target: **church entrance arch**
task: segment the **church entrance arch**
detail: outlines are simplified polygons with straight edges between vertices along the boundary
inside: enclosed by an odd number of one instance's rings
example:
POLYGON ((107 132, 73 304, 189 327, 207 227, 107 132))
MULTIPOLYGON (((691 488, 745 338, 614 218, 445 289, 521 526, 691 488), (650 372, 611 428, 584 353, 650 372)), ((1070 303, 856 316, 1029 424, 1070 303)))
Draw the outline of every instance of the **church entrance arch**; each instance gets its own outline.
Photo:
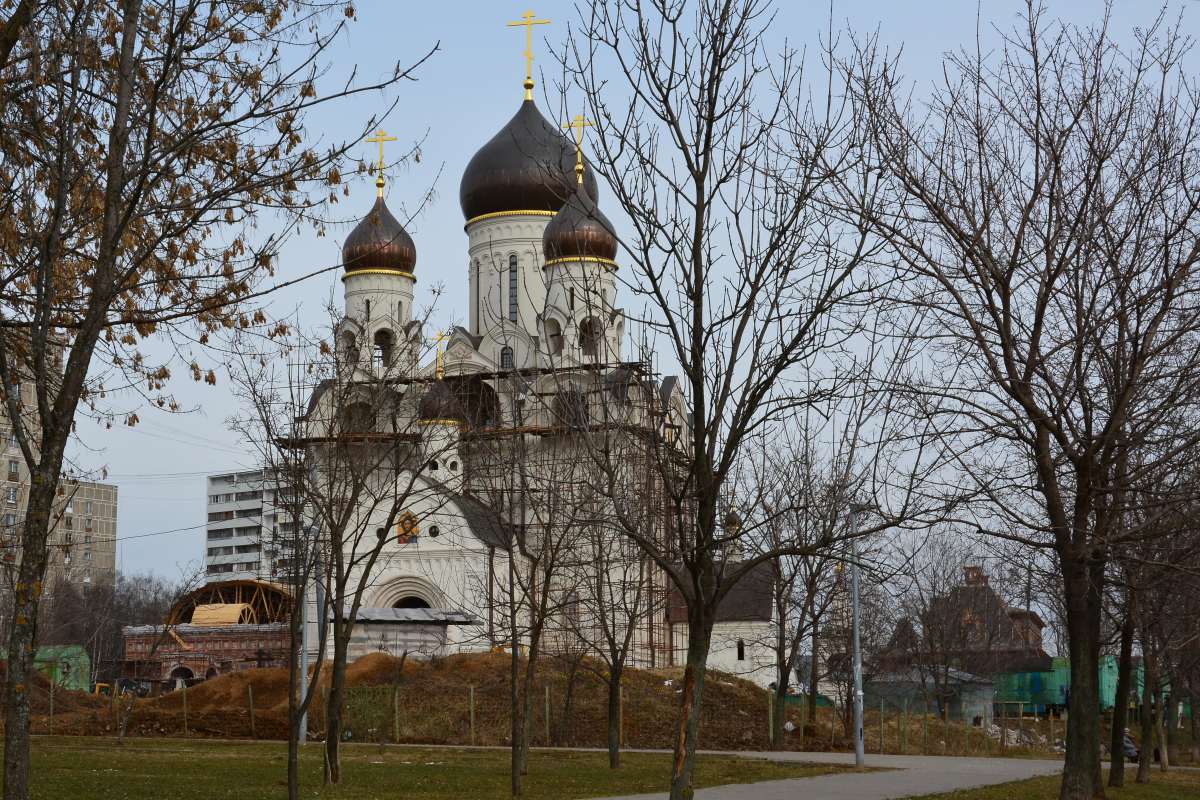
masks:
POLYGON ((410 575, 393 578, 380 586, 371 605, 382 608, 444 608, 446 604, 441 592, 429 580, 420 576, 410 575))

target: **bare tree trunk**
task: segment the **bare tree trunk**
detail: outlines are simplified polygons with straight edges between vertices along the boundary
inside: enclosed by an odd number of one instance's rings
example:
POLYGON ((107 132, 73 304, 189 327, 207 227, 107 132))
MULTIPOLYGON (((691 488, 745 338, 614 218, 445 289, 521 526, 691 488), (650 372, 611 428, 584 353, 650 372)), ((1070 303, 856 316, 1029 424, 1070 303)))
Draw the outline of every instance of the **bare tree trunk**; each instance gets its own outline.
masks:
POLYGON ((288 800, 300 800, 299 760, 301 725, 303 719, 302 700, 299 696, 301 653, 303 645, 301 622, 302 615, 300 606, 305 602, 303 592, 299 592, 299 599, 294 603, 289 619, 288 719, 287 781, 288 785, 288 800))
POLYGON ((1070 710, 1067 726, 1067 748, 1059 800, 1087 800, 1104 796, 1103 783, 1098 781, 1100 774, 1100 728, 1098 676, 1100 615, 1099 583, 1094 569, 1081 559, 1062 557, 1066 595, 1067 623, 1071 664, 1070 691, 1070 710))
POLYGON ((1121 632, 1120 653, 1118 663, 1118 675, 1112 720, 1110 766, 1108 785, 1112 787, 1122 787, 1124 783, 1126 756, 1124 750, 1124 739, 1127 726, 1128 706, 1132 666, 1132 649, 1135 630, 1134 622, 1135 616, 1134 601, 1130 593, 1121 632))
POLYGON ((24 800, 29 797, 29 776, 30 754, 29 744, 30 702, 38 616, 38 604, 47 563, 47 541, 50 517, 57 477, 57 468, 50 477, 40 471, 32 476, 29 503, 22 540, 22 555, 14 592, 14 622, 10 631, 5 692, 4 797, 8 800, 24 800))
POLYGON ((1189 688, 1188 693, 1191 711, 1190 720, 1191 739, 1190 750, 1191 761, 1193 765, 1200 761, 1200 708, 1198 704, 1200 697, 1194 689, 1189 688))
POLYGON ((528 767, 530 743, 530 729, 535 688, 536 666, 536 661, 538 650, 536 642, 537 637, 532 636, 526 663, 525 673, 522 683, 521 717, 522 725, 522 733, 519 751, 519 766, 522 777, 528 774, 528 767))
POLYGON ((581 656, 571 656, 569 666, 564 694, 562 710, 556 729, 557 731, 555 743, 559 746, 574 746, 573 725, 574 701, 581 656))
POLYGON ((771 701, 773 710, 770 748, 775 751, 784 750, 784 726, 786 714, 786 701, 788 685, 785 681, 777 684, 775 689, 771 693, 771 701))
POLYGON ((811 661, 811 666, 809 678, 809 696, 807 706, 808 721, 816 723, 816 705, 818 689, 818 649, 819 645, 818 620, 814 617, 813 621, 811 661))
MULTIPOLYGON (((347 667, 346 660, 348 644, 348 635, 335 635, 334 650, 326 708, 326 731, 324 777, 324 783, 333 785, 340 784, 340 743, 342 736, 345 676, 347 667)), ((344 624, 340 621, 335 624, 340 628, 344 624)))
POLYGON ((510 661, 510 783, 511 796, 518 797, 522 793, 521 764, 521 741, 525 727, 522 720, 519 686, 519 636, 517 610, 514 553, 511 549, 508 553, 508 600, 510 647, 511 656, 510 661))
POLYGON ((1164 703, 1165 736, 1166 750, 1168 757, 1167 765, 1179 762, 1178 705, 1179 689, 1181 682, 1178 674, 1172 671, 1168 676, 1166 684, 1172 688, 1169 696, 1165 695, 1166 699, 1164 703))
POLYGON ((1140 728, 1141 736, 1138 767, 1136 778, 1136 783, 1148 783, 1150 778, 1150 769, 1154 752, 1155 709, 1153 709, 1153 701, 1156 694, 1156 685, 1158 681, 1156 661, 1152 649, 1146 645, 1147 638, 1143 633, 1143 662, 1145 669, 1142 696, 1142 708, 1140 718, 1140 728))
POLYGON ((691 800, 694 792, 693 779, 695 755, 698 744, 702 695, 706 673, 706 666, 711 634, 711 624, 693 609, 689 609, 689 640, 674 750, 673 768, 669 794, 670 800, 691 800))
POLYGON ((1164 772, 1168 771, 1170 764, 1170 749, 1168 737, 1168 725, 1170 714, 1168 707, 1168 694, 1165 687, 1160 686, 1158 693, 1158 708, 1159 712, 1156 718, 1157 737, 1160 769, 1164 772))
POLYGON ((621 764, 621 691, 623 666, 615 666, 610 668, 608 680, 607 743, 610 769, 618 769, 621 764))

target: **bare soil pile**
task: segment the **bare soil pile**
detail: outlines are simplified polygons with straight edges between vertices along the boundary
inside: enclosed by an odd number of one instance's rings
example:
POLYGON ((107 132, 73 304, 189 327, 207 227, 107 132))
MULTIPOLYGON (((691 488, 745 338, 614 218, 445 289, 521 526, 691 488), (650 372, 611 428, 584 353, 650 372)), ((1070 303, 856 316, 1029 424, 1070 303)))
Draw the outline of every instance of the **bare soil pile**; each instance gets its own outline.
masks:
MULTIPOLYGON (((455 655, 426 661, 375 653, 360 659, 347 667, 346 736, 348 740, 434 744, 507 745, 510 741, 510 653, 455 655)), ((47 704, 35 702, 34 731, 114 736, 123 717, 127 735, 286 739, 288 672, 284 669, 253 669, 224 675, 156 698, 111 700, 73 692, 56 692, 54 719, 49 718, 47 704)), ((589 660, 574 664, 547 657, 538 664, 531 702, 529 728, 533 745, 603 747, 606 743, 608 699, 603 664, 589 660)), ((704 688, 701 742, 705 749, 767 749, 769 695, 753 683, 710 670, 704 688)), ((671 748, 681 688, 682 669, 625 670, 622 710, 625 745, 639 748, 671 748)), ((915 717, 885 721, 885 748, 890 752, 919 752, 926 741, 931 752, 984 752, 984 734, 915 717)), ((788 718, 793 724, 785 745, 791 749, 844 750, 852 745, 839 716, 833 719, 831 709, 819 708, 816 721, 801 726, 801 707, 789 705, 788 718)), ((318 695, 309 714, 310 734, 320 738, 324 725, 322 702, 329 669, 322 669, 318 695)), ((878 749, 878 716, 867 713, 867 748, 878 749)))

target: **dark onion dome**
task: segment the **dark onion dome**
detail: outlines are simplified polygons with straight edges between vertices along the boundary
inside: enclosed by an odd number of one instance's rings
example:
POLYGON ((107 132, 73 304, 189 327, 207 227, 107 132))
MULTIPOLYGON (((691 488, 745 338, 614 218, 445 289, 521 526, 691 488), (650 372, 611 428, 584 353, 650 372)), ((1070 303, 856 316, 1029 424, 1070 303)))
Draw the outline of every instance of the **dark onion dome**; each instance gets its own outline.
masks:
POLYGON ((415 245, 409 234, 388 209, 383 198, 379 197, 371 211, 362 219, 345 240, 342 250, 343 267, 348 274, 366 270, 381 270, 411 274, 414 269, 417 257, 415 245))
MULTIPOLYGON (((464 172, 460 186, 460 203, 466 221, 499 212, 532 211, 550 214, 557 212, 575 190, 575 144, 543 117, 532 100, 525 100, 516 114, 496 135, 475 153, 464 172)), ((594 199, 598 197, 597 182, 588 169, 585 179, 586 192, 594 199)))
POLYGON ((458 398, 444 380, 436 380, 420 399, 418 407, 418 420, 426 422, 446 422, 467 423, 466 414, 461 403, 458 398))
POLYGON ((618 241, 611 223, 599 209, 594 199, 577 183, 576 190, 546 227, 543 236, 543 246, 545 265, 549 266, 557 262, 590 259, 613 263, 618 249, 618 241))

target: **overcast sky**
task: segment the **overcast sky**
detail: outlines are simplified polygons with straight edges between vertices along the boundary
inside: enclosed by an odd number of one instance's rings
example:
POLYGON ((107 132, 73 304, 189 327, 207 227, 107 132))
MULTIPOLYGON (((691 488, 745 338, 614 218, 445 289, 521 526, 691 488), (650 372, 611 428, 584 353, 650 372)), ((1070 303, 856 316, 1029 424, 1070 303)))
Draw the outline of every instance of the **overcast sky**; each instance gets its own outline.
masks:
MULTIPOLYGON (((432 328, 463 320, 466 310, 466 238, 458 202, 458 181, 468 160, 514 113, 522 98, 524 31, 504 27, 526 9, 494 2, 419 4, 389 0, 359 0, 358 15, 332 53, 331 78, 347 76, 355 67, 364 82, 388 72, 395 61, 410 62, 438 43, 441 49, 424 65, 416 81, 399 85, 390 96, 362 96, 312 121, 309 134, 324 141, 342 141, 396 98, 398 106, 385 127, 408 142, 427 135, 420 165, 390 178, 388 200, 395 212, 414 202, 438 175, 435 201, 408 226, 418 248, 418 305, 428 301, 429 287, 441 282, 447 291, 434 316, 432 328)), ((172 578, 203 563, 206 474, 253 467, 253 458, 228 428, 227 420, 239 412, 226 375, 213 388, 179 379, 172 388, 185 407, 197 409, 183 416, 142 410, 137 428, 104 431, 82 424, 74 456, 84 468, 107 467, 110 481, 119 485, 118 566, 124 573, 153 572, 172 578)), ((975 40, 977 4, 963 0, 834 0, 833 25, 866 33, 877 31, 889 48, 903 47, 904 72, 921 88, 940 78, 941 54, 975 40)), ((780 1, 772 35, 813 52, 828 23, 829 2, 780 1)), ((338 262, 345 225, 325 237, 306 236, 289 244, 277 278, 283 281, 338 262)), ((298 307, 304 317, 319 322, 330 294, 340 303, 341 287, 335 273, 315 278, 272 299, 271 311, 284 316, 298 307)), ((541 1, 533 10, 553 23, 534 30, 542 38, 535 46, 542 68, 553 70, 545 42, 559 42, 574 14, 572 3, 541 1)), ((1116 0, 1113 27, 1118 39, 1129 42, 1136 26, 1147 26, 1158 6, 1145 0, 1116 0)), ((1084 24, 1096 21, 1104 6, 1099 0, 1050 1, 1051 15, 1084 24)), ((980 7, 984 22, 1010 29, 1024 4, 1010 0, 984 0, 980 7)), ((337 210, 343 216, 361 216, 374 200, 370 177, 351 183, 351 195, 337 210)), ((1194 32, 1199 11, 1186 5, 1186 27, 1194 32)), ((601 206, 620 225, 611 208, 611 194, 601 189, 601 206)), ((373 145, 362 145, 362 157, 371 157, 373 145)))

